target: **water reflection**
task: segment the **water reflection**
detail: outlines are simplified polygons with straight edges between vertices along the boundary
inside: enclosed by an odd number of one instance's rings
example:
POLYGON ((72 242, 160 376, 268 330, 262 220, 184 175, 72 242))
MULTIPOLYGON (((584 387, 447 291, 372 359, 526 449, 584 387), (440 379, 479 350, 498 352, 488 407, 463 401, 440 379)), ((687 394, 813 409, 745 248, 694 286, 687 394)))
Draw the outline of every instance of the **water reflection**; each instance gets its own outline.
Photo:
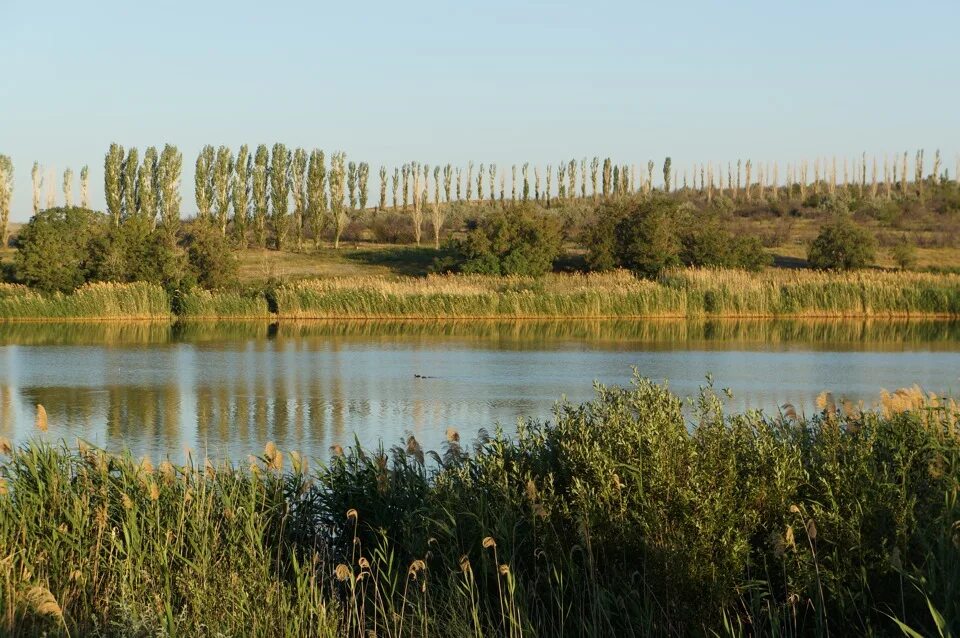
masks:
POLYGON ((631 366, 656 379, 668 378, 680 394, 694 394, 708 372, 736 394, 732 406, 772 409, 787 400, 809 411, 818 392, 829 388, 839 396, 873 402, 881 387, 892 388, 918 383, 931 390, 952 392, 960 365, 960 323, 931 321, 775 321, 415 322, 324 322, 305 323, 169 324, 0 324, 0 436, 21 440, 32 435, 36 403, 46 406, 51 436, 80 437, 110 447, 181 458, 184 449, 241 459, 261 449, 267 440, 321 457, 332 444, 395 442, 414 432, 428 447, 438 447, 448 426, 457 427, 466 438, 498 422, 510 429, 518 416, 548 417, 554 402, 564 394, 576 401, 590 399, 592 380, 621 384, 629 379, 631 366))

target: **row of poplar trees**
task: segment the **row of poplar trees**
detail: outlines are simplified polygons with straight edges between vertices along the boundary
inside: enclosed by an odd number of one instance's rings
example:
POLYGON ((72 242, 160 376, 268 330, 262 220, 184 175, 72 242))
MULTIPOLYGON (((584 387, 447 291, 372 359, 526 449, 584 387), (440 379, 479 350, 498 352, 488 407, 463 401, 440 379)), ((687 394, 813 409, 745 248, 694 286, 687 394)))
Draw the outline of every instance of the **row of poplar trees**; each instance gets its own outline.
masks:
POLYGON ((180 183, 182 168, 182 154, 175 146, 167 144, 159 154, 155 147, 146 148, 141 162, 137 148, 130 148, 126 153, 121 145, 112 143, 105 157, 104 168, 104 189, 107 211, 115 227, 126 220, 136 217, 145 218, 153 228, 159 227, 173 238, 179 229, 181 204, 180 183))
POLYGON ((364 163, 347 162, 345 153, 334 152, 327 168, 324 152, 318 149, 307 152, 303 147, 290 151, 284 144, 278 143, 271 148, 260 144, 251 155, 248 145, 241 146, 235 156, 228 147, 204 146, 197 157, 195 175, 195 195, 199 219, 214 223, 225 236, 232 220, 232 232, 240 243, 246 244, 249 230, 255 245, 265 248, 269 235, 278 250, 292 239, 300 250, 309 229, 317 246, 328 221, 332 222, 335 247, 339 247, 340 238, 350 219, 349 211, 367 206, 369 165, 364 163))

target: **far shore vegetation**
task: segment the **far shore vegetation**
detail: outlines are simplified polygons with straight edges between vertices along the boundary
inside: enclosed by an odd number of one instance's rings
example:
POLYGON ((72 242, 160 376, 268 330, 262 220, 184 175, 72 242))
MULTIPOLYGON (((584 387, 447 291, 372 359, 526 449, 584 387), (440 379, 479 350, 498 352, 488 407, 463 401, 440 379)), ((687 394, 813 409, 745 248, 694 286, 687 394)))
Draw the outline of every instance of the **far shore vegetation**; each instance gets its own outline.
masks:
POLYGON ((277 145, 238 149, 204 147, 196 159, 195 216, 183 219, 180 186, 183 159, 176 147, 128 149, 113 144, 104 158, 105 213, 89 209, 89 168, 80 170, 80 197, 74 198, 73 172, 65 173, 60 198, 40 164, 33 166, 33 218, 16 229, 8 223, 14 166, 0 155, 0 273, 7 284, 0 291, 0 319, 359 317, 432 318, 443 317, 950 316, 958 314, 956 272, 960 272, 960 188, 938 152, 878 158, 817 158, 788 165, 744 161, 679 166, 670 159, 636 166, 598 157, 567 160, 548 166, 469 163, 466 167, 412 163, 376 170, 344 156, 277 145))

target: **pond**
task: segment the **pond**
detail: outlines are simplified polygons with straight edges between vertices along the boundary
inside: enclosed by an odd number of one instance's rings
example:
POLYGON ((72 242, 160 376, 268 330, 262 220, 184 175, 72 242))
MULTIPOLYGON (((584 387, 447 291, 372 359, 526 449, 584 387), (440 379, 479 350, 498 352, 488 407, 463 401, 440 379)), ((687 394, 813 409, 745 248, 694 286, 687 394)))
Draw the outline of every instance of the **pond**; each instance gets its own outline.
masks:
POLYGON ((881 391, 918 384, 926 390, 952 395, 960 383, 960 323, 943 321, 720 321, 542 322, 341 322, 216 324, 212 323, 0 324, 0 436, 19 442, 35 435, 36 405, 42 404, 48 416, 48 438, 82 439, 106 448, 182 460, 185 453, 243 460, 269 442, 316 457, 326 457, 333 444, 394 445, 413 433, 427 449, 439 449, 450 426, 470 442, 480 429, 514 431, 518 417, 549 418, 557 400, 584 401, 593 397, 592 383, 629 384, 634 367, 642 376, 669 381, 671 389, 685 396, 694 395, 710 373, 716 387, 732 390, 731 409, 758 408, 774 413, 786 401, 810 415, 819 392, 832 391, 835 397, 875 404, 881 391))

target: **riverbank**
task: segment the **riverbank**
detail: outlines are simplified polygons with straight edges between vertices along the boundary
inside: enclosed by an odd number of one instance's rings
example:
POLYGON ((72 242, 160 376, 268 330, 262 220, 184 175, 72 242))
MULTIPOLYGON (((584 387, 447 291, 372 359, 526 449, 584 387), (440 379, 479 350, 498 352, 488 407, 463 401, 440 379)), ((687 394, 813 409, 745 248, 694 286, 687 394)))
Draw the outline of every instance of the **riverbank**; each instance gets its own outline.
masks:
POLYGON ((870 412, 822 396, 819 414, 805 423, 786 409, 783 419, 763 419, 755 415, 722 415, 720 401, 709 389, 702 394, 693 426, 683 416, 683 401, 663 387, 638 378, 631 389, 599 388, 592 403, 560 409, 553 424, 527 424, 516 437, 482 437, 472 449, 452 430, 440 455, 425 452, 414 438, 391 450, 335 449, 326 463, 269 445, 246 465, 230 466, 198 458, 184 467, 38 440, 15 449, 0 441, 0 631, 29 635, 123 634, 312 636, 411 635, 763 635, 896 634, 896 618, 923 634, 936 633, 936 614, 944 617, 944 631, 957 631, 960 546, 956 537, 960 451, 957 405, 910 389, 882 395, 879 410, 870 412))
POLYGON ((591 274, 551 274, 540 278, 467 275, 433 275, 425 277, 356 277, 293 281, 262 289, 235 291, 196 291, 170 296, 159 286, 148 284, 88 284, 69 295, 43 295, 22 286, 0 285, 0 320, 26 321, 170 319, 221 320, 258 319, 295 320, 320 319, 494 319, 787 318, 877 318, 960 317, 960 275, 878 271, 843 273, 772 269, 757 274, 738 271, 683 269, 668 272, 657 280, 640 279, 625 271, 591 274))

